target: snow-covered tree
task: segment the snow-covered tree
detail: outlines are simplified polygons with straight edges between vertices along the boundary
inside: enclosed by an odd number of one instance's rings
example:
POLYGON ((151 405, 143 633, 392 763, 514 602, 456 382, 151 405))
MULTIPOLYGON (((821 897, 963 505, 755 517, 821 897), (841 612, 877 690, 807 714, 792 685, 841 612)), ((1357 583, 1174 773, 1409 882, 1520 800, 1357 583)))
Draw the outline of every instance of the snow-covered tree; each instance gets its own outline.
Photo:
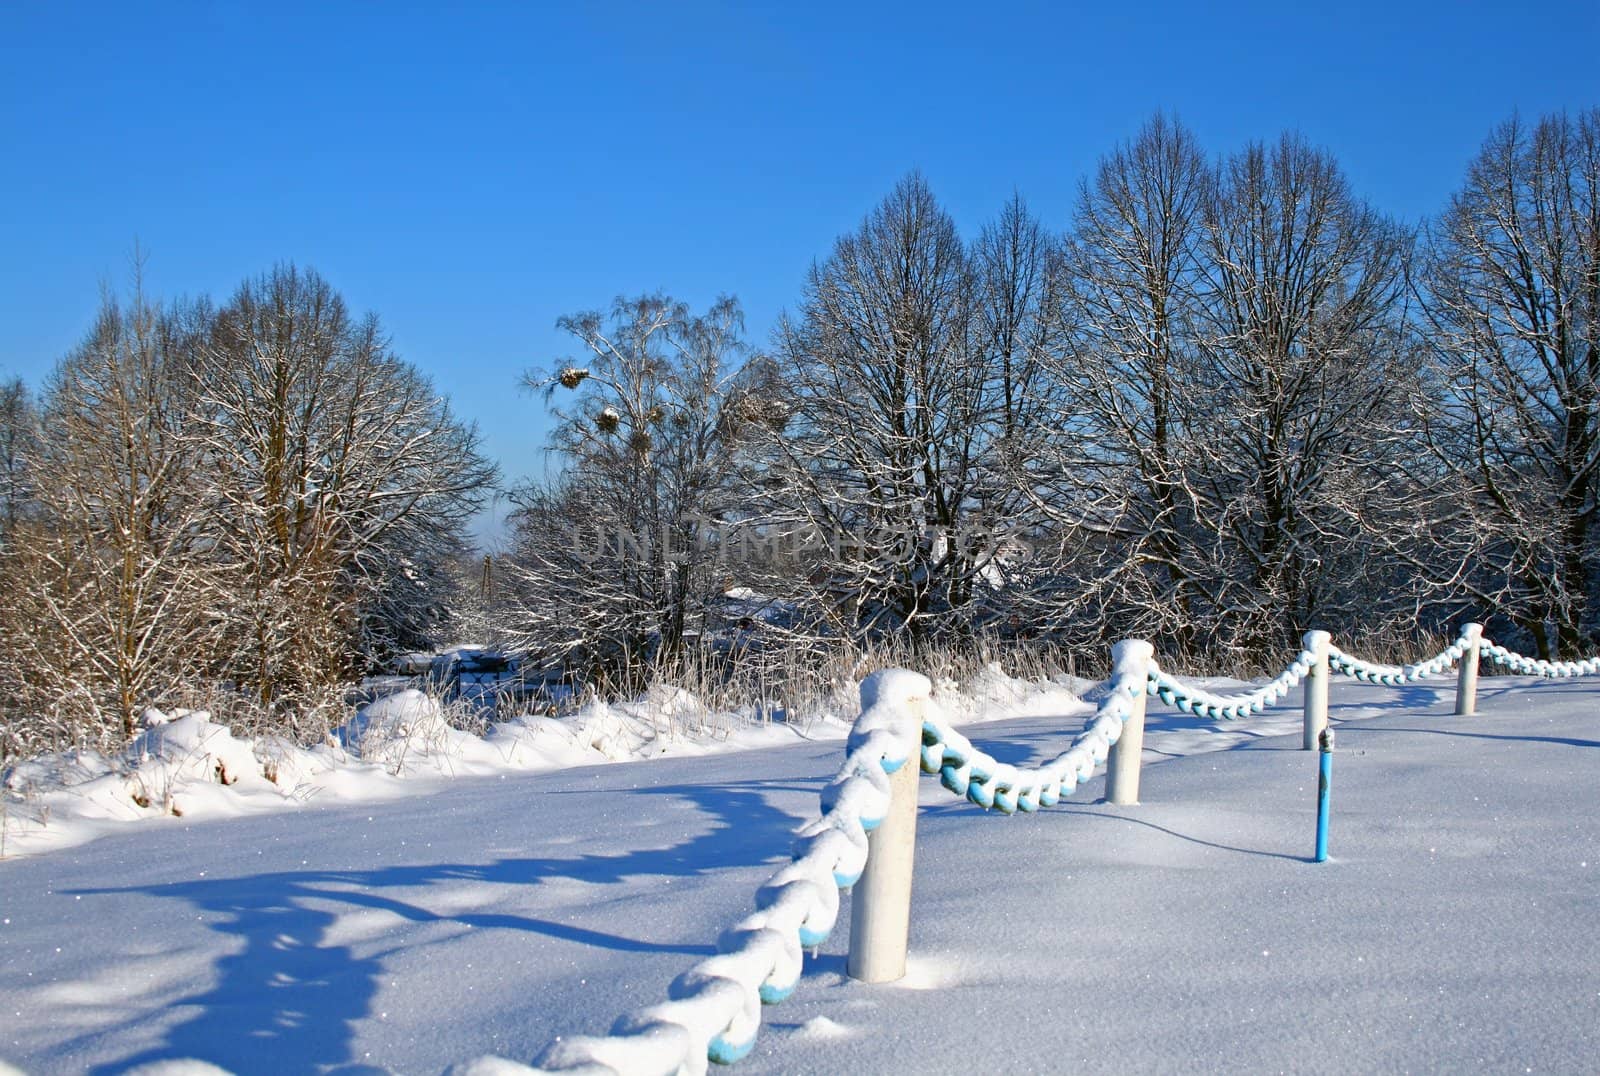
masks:
POLYGON ((1370 615, 1374 610, 1364 586, 1351 584, 1365 572, 1366 545, 1357 525, 1364 500, 1380 494, 1392 452, 1402 450, 1416 367, 1403 313, 1412 236, 1355 196, 1332 156, 1288 134, 1272 146, 1252 145, 1225 160, 1204 212, 1205 273, 1195 314, 1198 360, 1189 439, 1202 456, 1191 480, 1204 504, 1199 523, 1231 566, 1218 587, 1219 629, 1251 646, 1280 646, 1314 623, 1328 626, 1344 613, 1370 615))
POLYGON ((1542 657, 1585 652, 1600 601, 1596 564, 1600 502, 1600 108, 1573 115, 1555 114, 1531 124, 1516 118, 1495 129, 1467 170, 1466 182, 1428 234, 1426 292, 1430 331, 1448 387, 1428 412, 1436 449, 1455 479, 1434 502, 1455 541, 1443 545, 1426 574, 1453 587, 1464 583, 1485 609, 1502 609, 1532 636, 1542 657))
POLYGON ((203 490, 204 453, 193 432, 196 359, 210 314, 202 304, 159 309, 137 292, 126 307, 107 299, 87 340, 61 363, 44 389, 39 449, 33 466, 37 517, 16 532, 8 548, 8 660, 16 662, 23 680, 13 708, 52 725, 60 739, 112 743, 132 734, 143 707, 163 702, 194 671, 214 637, 215 619, 202 595, 211 566, 204 531, 207 507, 203 490))
MULTIPOLYGON (((15 595, 25 593, 30 579, 37 576, 36 566, 18 551, 17 536, 37 518, 37 503, 33 494, 39 444, 37 411, 22 379, 0 382, 0 592, 15 595)), ((12 660, 0 662, 0 755, 0 760, 23 751, 25 746, 41 738, 38 718, 26 712, 26 703, 32 700, 25 669, 15 657, 26 644, 34 626, 23 601, 12 607, 8 616, 0 617, 0 653, 13 655, 12 660)))
POLYGON ((516 597, 507 621, 518 640, 551 655, 569 655, 592 662, 608 678, 628 680, 650 663, 674 661, 687 634, 703 630, 707 607, 727 585, 723 542, 742 519, 735 490, 740 446, 754 428, 783 423, 784 415, 758 390, 770 373, 764 358, 749 358, 738 301, 723 296, 702 315, 661 294, 617 299, 608 315, 588 310, 557 322, 580 343, 583 353, 526 376, 526 384, 560 400, 552 445, 564 467, 555 483, 516 492, 513 547, 500 576, 516 597))
POLYGON ((1216 558, 1196 524, 1196 494, 1190 484, 1194 463, 1198 349, 1194 324, 1204 272, 1204 211, 1215 181, 1193 134, 1174 121, 1158 115, 1130 142, 1102 159, 1091 178, 1081 185, 1061 264, 1059 295, 1060 347, 1051 350, 1051 376, 1061 385, 1061 408, 1052 416, 1049 465, 1034 476, 1051 516, 1066 528, 1064 569, 1073 582, 1061 613, 1115 616, 1121 630, 1191 649, 1197 644, 1216 558))
POLYGON ((1182 650, 1277 648, 1313 623, 1326 626, 1415 610, 1367 528, 1388 526, 1396 472, 1417 443, 1407 432, 1416 366, 1403 311, 1410 236, 1354 196, 1333 158, 1290 135, 1207 165, 1191 133, 1158 116, 1129 144, 1105 158, 1083 189, 1063 261, 1060 312, 1063 342, 1054 370, 1067 400, 1054 433, 1051 466, 1039 475, 1052 514, 1067 530, 1066 572, 1081 585, 1068 608, 1092 622, 1108 619, 1182 650), (1374 604, 1368 595, 1375 586, 1390 602, 1374 604))
POLYGON ((219 313, 200 367, 202 418, 197 432, 204 438, 215 508, 211 536, 227 577, 217 598, 227 610, 229 649, 224 663, 231 679, 263 705, 293 719, 355 670, 362 652, 363 612, 414 586, 420 554, 437 555, 440 537, 452 549, 494 477, 494 467, 481 456, 474 427, 461 423, 426 378, 392 352, 375 316, 351 317, 341 297, 316 273, 285 266, 245 284, 219 313))
POLYGON ((0 382, 0 549, 7 544, 11 531, 30 514, 34 500, 35 479, 32 472, 38 449, 39 435, 37 410, 26 386, 19 377, 0 382))
POLYGON ((905 631, 919 639, 969 627, 986 609, 974 600, 1005 573, 1005 534, 1023 504, 1011 475, 1028 444, 1040 344, 1049 328, 1039 316, 1048 283, 1048 242, 1019 201, 1012 204, 970 252, 920 174, 900 182, 854 233, 838 238, 828 259, 811 269, 800 309, 779 328, 781 382, 793 417, 774 444, 768 515, 782 525, 797 521, 821 537, 818 564, 810 580, 844 631, 905 631))

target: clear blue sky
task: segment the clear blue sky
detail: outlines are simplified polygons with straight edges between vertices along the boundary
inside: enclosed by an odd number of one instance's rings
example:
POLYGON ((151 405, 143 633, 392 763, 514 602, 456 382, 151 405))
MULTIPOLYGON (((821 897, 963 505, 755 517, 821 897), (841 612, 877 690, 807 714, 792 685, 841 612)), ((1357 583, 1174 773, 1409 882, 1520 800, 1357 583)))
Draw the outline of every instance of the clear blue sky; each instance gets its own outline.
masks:
POLYGON ((543 401, 518 390, 519 374, 571 351, 552 323, 562 313, 608 304, 614 295, 661 289, 701 307, 723 291, 743 299, 753 342, 764 343, 780 310, 796 303, 807 267, 914 167, 970 234, 1017 189, 1054 228, 1065 228, 1078 180, 1157 109, 1173 110, 1215 154, 1293 127, 1337 154, 1359 193, 1410 222, 1438 211, 1491 126, 1510 116, 1600 105, 1600 3, 1286 3, 558 4, 0 3, 0 373, 37 384, 88 328, 103 284, 124 287, 135 241, 147 251, 146 286, 158 295, 229 294, 240 281, 285 259, 316 268, 358 308, 378 311, 403 356, 423 368, 481 430, 509 479, 544 471, 543 401))

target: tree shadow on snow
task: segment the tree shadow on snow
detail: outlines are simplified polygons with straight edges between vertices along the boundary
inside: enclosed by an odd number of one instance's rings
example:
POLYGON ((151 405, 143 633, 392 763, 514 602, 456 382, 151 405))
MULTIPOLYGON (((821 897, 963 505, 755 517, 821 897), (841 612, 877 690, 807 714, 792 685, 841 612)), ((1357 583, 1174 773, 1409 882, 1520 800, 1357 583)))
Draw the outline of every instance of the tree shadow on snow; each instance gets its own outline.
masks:
MULTIPOLYGON (((465 910, 437 912, 428 908, 428 890, 463 882, 534 885, 547 879, 578 879, 588 883, 617 884, 641 877, 689 877, 774 861, 786 855, 796 818, 770 805, 762 794, 774 786, 752 781, 741 785, 678 785, 630 789, 612 794, 680 797, 711 816, 711 827, 674 847, 544 858, 504 858, 482 863, 436 863, 366 869, 292 871, 121 888, 79 889, 74 894, 120 895, 139 894, 178 901, 203 914, 211 928, 244 941, 240 950, 215 962, 215 984, 171 1004, 193 1013, 169 1031, 163 1045, 95 1069, 97 1076, 165 1058, 201 1058, 236 1072, 378 1072, 350 1058, 354 1024, 368 1015, 389 955, 420 941, 409 934, 386 948, 330 944, 325 936, 351 908, 383 910, 412 923, 457 924, 475 929, 523 931, 572 943, 635 953, 674 953, 696 958, 713 954, 714 946, 659 943, 519 914, 465 910)), ((659 809, 641 801, 640 813, 659 809)))
POLYGON ((1446 702, 1453 705, 1455 693, 1455 682, 1418 683, 1386 688, 1384 696, 1378 698, 1350 697, 1349 692, 1340 692, 1339 687, 1346 685, 1359 685, 1357 681, 1340 678, 1330 684, 1329 717, 1337 720, 1339 711, 1359 710, 1364 711, 1427 710, 1446 702))
POLYGON ((1105 821, 1125 823, 1144 827, 1183 841, 1218 850, 1245 855, 1305 862, 1307 857, 1285 853, 1235 846, 1187 834, 1145 819, 1130 816, 1070 807, 1057 808, 1061 813, 1089 817, 1105 821))
POLYGON ((1600 741, 1565 737, 1526 735, 1508 735, 1436 729, 1410 728, 1367 728, 1353 727, 1348 730, 1352 733, 1370 734, 1408 733, 1500 741, 1515 741, 1577 747, 1600 747, 1600 741))

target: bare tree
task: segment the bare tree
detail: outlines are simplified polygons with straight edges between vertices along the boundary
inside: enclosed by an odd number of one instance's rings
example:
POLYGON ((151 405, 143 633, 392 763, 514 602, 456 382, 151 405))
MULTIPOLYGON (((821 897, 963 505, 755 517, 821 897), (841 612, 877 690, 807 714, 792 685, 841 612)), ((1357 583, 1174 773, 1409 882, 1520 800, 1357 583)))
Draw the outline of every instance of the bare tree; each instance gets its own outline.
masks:
POLYGON ((191 695, 206 681, 217 691, 249 693, 256 714, 296 721, 383 645, 404 646, 439 620, 439 561, 460 554, 464 523, 495 471, 478 453, 474 430, 456 421, 425 379, 390 352, 374 318, 351 321, 337 295, 316 275, 284 268, 249 284, 219 313, 203 302, 157 307, 137 291, 126 307, 108 298, 87 341, 61 363, 43 393, 36 452, 27 462, 28 511, 17 507, 15 482, 0 566, 10 603, 0 634, 10 658, 0 683, 8 718, 3 751, 68 742, 116 743, 133 733, 141 709, 191 695))
POLYGON ((755 391, 769 371, 764 359, 749 358, 738 301, 723 296, 700 316, 662 294, 616 300, 608 316, 593 310, 561 318, 558 324, 582 344, 583 356, 561 361, 552 372, 529 373, 524 381, 532 388, 573 394, 558 414, 552 445, 567 466, 558 482, 519 491, 513 552, 506 567, 518 597, 512 621, 519 640, 551 654, 582 654, 608 678, 625 680, 650 662, 672 663, 688 635, 703 631, 708 608, 726 586, 723 542, 741 520, 735 488, 739 446, 751 428, 783 423, 782 411, 755 391))
POLYGON ((19 377, 0 383, 0 549, 8 544, 12 532, 30 513, 34 499, 34 481, 32 470, 38 449, 39 435, 37 412, 25 385, 19 377))
POLYGON ((1494 130, 1469 168, 1465 182, 1430 233, 1426 278, 1427 308, 1437 352, 1449 385, 1432 412, 1434 444, 1458 482, 1446 492, 1455 507, 1453 557, 1432 564, 1433 577, 1464 584, 1487 606, 1500 606, 1532 636, 1542 656, 1573 655, 1585 648, 1595 606, 1596 511, 1600 498, 1600 108, 1571 116, 1553 114, 1531 125, 1515 118, 1494 130))
POLYGON ((434 648, 446 640, 478 635, 480 621, 468 613, 478 608, 479 577, 463 569, 467 562, 480 563, 457 517, 441 528, 424 513, 416 513, 385 532, 357 558, 346 573, 347 583, 356 597, 357 628, 352 659, 365 669, 389 669, 398 655, 434 648))
MULTIPOLYGON (((19 554, 17 539, 37 513, 33 491, 39 439, 38 417, 31 397, 20 378, 0 383, 0 593, 25 596, 30 583, 38 574, 33 563, 19 554)), ((22 752, 29 746, 50 738, 37 715, 29 712, 33 700, 26 669, 18 659, 32 636, 37 636, 35 617, 30 615, 30 601, 14 598, 7 616, 0 617, 0 652, 11 656, 0 664, 0 712, 7 716, 0 723, 0 760, 22 752)))
POLYGON ((476 430, 459 422, 424 377, 392 353, 375 317, 352 318, 340 296, 320 276, 287 265, 244 285, 220 312, 202 364, 203 432, 214 479, 216 553, 229 571, 224 600, 229 611, 231 650, 224 667, 260 703, 294 722, 353 671, 361 654, 362 610, 415 567, 409 560, 431 531, 457 536, 494 477, 494 468, 479 454, 476 430))
POLYGON ((1363 500, 1375 494, 1411 398, 1413 381, 1403 314, 1410 235, 1354 196, 1332 157, 1287 134, 1272 148, 1255 144, 1226 160, 1205 212, 1206 280, 1199 293, 1196 340, 1200 360, 1190 441, 1205 452, 1194 479, 1205 505, 1200 522, 1214 538, 1217 553, 1231 561, 1220 596, 1223 629, 1253 647, 1276 645, 1314 623, 1331 624, 1342 612, 1372 614, 1369 598, 1347 583, 1366 550, 1354 527, 1363 500))
MULTIPOLYGON (((1053 416, 1050 356, 1059 346, 1060 329, 1055 315, 1061 278, 1059 244, 1044 228, 1020 196, 1014 195, 979 235, 968 255, 975 278, 973 332, 981 363, 991 379, 984 436, 1002 456, 1015 464, 1030 460, 1036 430, 1053 416)), ((1015 500, 1014 487, 1006 493, 1015 500)))
POLYGON ((1041 621, 1058 620, 1062 597, 1051 584, 1057 577, 1042 549, 1033 546, 1050 514, 1041 511, 1034 484, 1049 440, 1047 432, 1066 405, 1054 357, 1061 351, 1061 324, 1057 315, 1062 278, 1060 242, 1043 227, 1020 196, 1013 196, 969 248, 969 262, 974 275, 972 341, 985 383, 977 421, 966 434, 972 440, 967 449, 977 458, 971 503, 976 524, 965 527, 966 547, 954 568, 967 579, 966 597, 981 606, 968 620, 998 627, 1003 634, 1036 631, 1041 621))
POLYGON ((1066 572, 1081 582, 1081 598, 1068 606, 1092 621, 1112 618, 1182 649, 1273 650, 1309 626, 1372 621, 1375 613, 1414 613, 1406 587, 1394 585, 1398 565, 1366 529, 1392 521, 1393 476, 1416 446, 1406 423, 1417 380, 1403 304, 1411 236, 1354 197, 1333 158, 1288 135, 1271 147, 1256 144, 1209 167, 1188 131, 1158 116, 1129 145, 1107 157, 1080 193, 1077 217, 1066 248, 1060 306, 1063 346, 1052 374, 1063 383, 1066 403, 1040 490, 1068 536, 1066 572), (1375 584, 1388 603, 1373 603, 1364 592, 1375 584))
POLYGON ((655 657, 653 646, 663 610, 648 599, 661 597, 657 576, 643 569, 648 554, 613 512, 605 485, 574 469, 564 481, 548 485, 530 485, 512 492, 511 543, 500 563, 500 622, 510 641, 535 653, 541 660, 559 660, 582 672, 590 681, 616 688, 637 688, 655 657))
POLYGON ((780 525, 799 523, 822 535, 825 551, 813 580, 845 631, 907 631, 916 639, 970 626, 983 607, 973 602, 1002 568, 1008 512, 1021 503, 1005 474, 1025 436, 1043 321, 1037 316, 1046 284, 1046 242, 1020 203, 1014 203, 980 243, 975 262, 920 174, 901 181, 854 233, 838 239, 829 258, 811 270, 801 310, 779 328, 782 378, 794 415, 775 447, 773 485, 783 493, 769 502, 769 516, 780 525))
POLYGON ((1198 292, 1205 278, 1204 213, 1216 182, 1191 131, 1159 114, 1129 143, 1101 159, 1092 179, 1082 184, 1062 264, 1060 298, 1061 345, 1050 370, 1063 395, 1048 473, 1035 475, 1051 515, 1065 526, 1074 593, 1062 608, 1068 615, 1090 610, 1117 618, 1127 629, 1191 650, 1204 625, 1215 560, 1210 543, 1196 525, 1196 494, 1189 483, 1196 461, 1193 438, 1206 432, 1195 407, 1199 354, 1195 336, 1198 292))
POLYGON ((194 362, 209 313, 200 304, 159 310, 137 292, 127 308, 108 298, 87 341, 60 365, 46 386, 35 488, 39 517, 8 553, 19 584, 11 618, 25 629, 10 641, 29 683, 24 709, 55 712, 57 729, 78 742, 117 742, 133 733, 142 708, 162 702, 196 666, 196 655, 206 650, 212 623, 201 598, 205 563, 201 530, 205 507, 197 488, 204 457, 191 429, 195 395, 194 362))

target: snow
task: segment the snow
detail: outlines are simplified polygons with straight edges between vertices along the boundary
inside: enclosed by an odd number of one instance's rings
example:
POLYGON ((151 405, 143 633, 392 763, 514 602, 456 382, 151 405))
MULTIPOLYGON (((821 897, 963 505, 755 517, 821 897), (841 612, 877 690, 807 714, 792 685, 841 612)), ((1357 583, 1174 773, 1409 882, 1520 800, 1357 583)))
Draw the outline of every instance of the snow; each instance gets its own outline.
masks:
MULTIPOLYGON (((1331 716, 1340 729, 1334 767, 1331 863, 1311 864, 1316 754, 1299 751, 1298 691, 1262 716, 1220 725, 1151 705, 1140 806, 1096 804, 1097 782, 1056 808, 1010 819, 977 810, 923 779, 909 976, 898 984, 868 987, 843 977, 850 902, 788 1000, 769 1008, 744 1072, 1087 1068, 1103 1070, 1589 1070, 1600 1042, 1600 852, 1592 798, 1600 771, 1596 684, 1509 677, 1482 680, 1477 717, 1451 717, 1451 685, 1380 686, 1334 681, 1331 716)), ((132 768, 163 766, 182 816, 135 808, 136 821, 97 821, 98 841, 0 861, 0 1057, 29 1071, 116 1070, 189 1057, 238 1072, 342 1068, 429 1073, 488 1054, 526 1062, 558 1036, 605 1034, 617 1017, 667 1002, 669 983, 712 953, 720 931, 745 917, 843 759, 843 725, 819 718, 808 739, 776 727, 764 747, 692 736, 647 762, 595 765, 608 729, 617 755, 636 760, 627 743, 670 741, 655 700, 557 723, 540 717, 503 730, 486 760, 452 756, 449 743, 421 751, 400 775, 340 747, 304 753, 366 800, 286 796, 242 765, 247 742, 223 738, 202 714, 181 714, 143 734, 132 768), (219 763, 242 772, 231 786, 204 775, 219 763)), ((1029 690, 997 676, 963 700, 936 692, 982 750, 1018 766, 1053 757, 1081 728, 1088 708, 1060 685, 1029 690), (1053 691, 1063 714, 1036 701, 1053 691)), ((416 700, 397 699, 349 732, 352 746, 386 727, 427 742, 431 717, 416 700)), ((33 780, 71 779, 77 794, 128 778, 81 760, 43 760, 33 780)), ((65 831, 91 820, 52 818, 65 831)))
MULTIPOLYGON (((817 712, 804 724, 751 721, 748 714, 715 713, 683 689, 657 684, 637 700, 615 704, 593 701, 562 719, 528 714, 496 725, 482 738, 451 726, 433 697, 404 689, 363 707, 323 745, 305 748, 281 739, 240 740, 202 711, 148 712, 145 731, 122 753, 111 759, 92 752, 65 752, 20 763, 7 770, 5 810, 0 816, 0 857, 10 858, 74 846, 132 825, 163 824, 300 808, 317 801, 369 802, 425 793, 454 778, 497 776, 658 757, 677 757, 778 746, 804 739, 836 742, 847 737, 854 712, 817 712)), ((992 666, 964 687, 944 684, 946 708, 968 722, 1011 713, 1074 713, 1088 709, 1060 686, 1015 680, 992 666)))

